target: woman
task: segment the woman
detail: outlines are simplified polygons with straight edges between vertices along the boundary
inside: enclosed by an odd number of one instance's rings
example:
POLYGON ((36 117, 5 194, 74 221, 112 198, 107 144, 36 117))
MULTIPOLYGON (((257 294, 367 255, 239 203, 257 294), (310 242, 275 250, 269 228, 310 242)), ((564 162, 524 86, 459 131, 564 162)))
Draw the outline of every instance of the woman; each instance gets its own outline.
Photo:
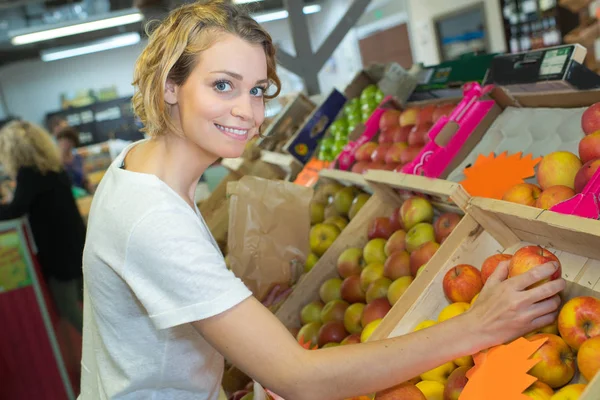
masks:
POLYGON ((225 0, 189 3, 173 11, 155 30, 135 66, 134 108, 151 139, 129 145, 108 169, 94 197, 88 224, 88 238, 84 254, 85 310, 81 399, 216 399, 223 370, 223 356, 265 386, 286 399, 346 398, 387 388, 454 359, 506 341, 552 322, 560 299, 555 295, 565 286, 562 279, 528 290, 524 289, 554 272, 557 266, 549 264, 508 280, 506 264, 498 268, 480 295, 478 302, 466 313, 425 330, 378 342, 306 352, 282 325, 226 267, 222 256, 193 201, 195 186, 205 169, 220 157, 239 157, 248 141, 257 135, 264 118, 264 103, 271 84, 276 95, 279 90, 273 44, 269 35, 252 18, 225 0))
POLYGON ((56 135, 57 145, 58 145, 63 166, 73 185, 85 190, 92 195, 93 190, 88 180, 84 170, 83 162, 83 158, 74 151, 79 145, 79 135, 76 129, 71 127, 67 127, 60 130, 56 135))
POLYGON ((85 227, 71 191, 71 182, 62 167, 60 156, 48 132, 36 125, 23 121, 14 121, 7 124, 0 132, 0 162, 8 175, 16 179, 16 187, 13 197, 8 204, 0 205, 0 219, 5 220, 27 216, 38 252, 37 256, 59 314, 81 332, 83 323, 82 313, 78 303, 81 296, 82 256, 85 239, 85 227))

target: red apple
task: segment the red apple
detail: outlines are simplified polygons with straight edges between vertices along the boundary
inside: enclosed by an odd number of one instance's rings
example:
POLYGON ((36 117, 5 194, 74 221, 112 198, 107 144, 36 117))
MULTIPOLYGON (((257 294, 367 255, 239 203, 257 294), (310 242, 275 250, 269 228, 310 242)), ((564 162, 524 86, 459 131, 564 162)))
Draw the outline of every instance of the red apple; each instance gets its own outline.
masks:
POLYGON ((580 372, 590 383, 600 370, 600 335, 587 340, 581 345, 577 354, 577 364, 580 372))
POLYGON ((384 170, 386 166, 387 165, 383 162, 372 162, 368 164, 367 170, 384 170))
POLYGON ((384 248, 385 254, 389 257, 392 253, 406 250, 405 238, 406 240, 406 233, 403 229, 399 229, 392 234, 389 238, 384 248))
POLYGON ((449 270, 444 277, 443 282, 443 290, 449 300, 454 303, 461 302, 470 303, 474 296, 480 292, 483 286, 480 271, 471 265, 465 264, 460 264, 449 270))
POLYGON ((383 143, 385 144, 379 144, 378 146, 371 155, 371 159, 373 163, 383 164, 385 161, 386 155, 392 144, 388 143, 383 143))
POLYGON ((393 143, 393 136, 395 132, 394 130, 388 129, 390 130, 381 131, 378 137, 378 143, 380 144, 384 144, 388 143, 389 144, 393 143))
POLYGON ((361 322, 363 327, 366 327, 368 323, 378 319, 383 319, 388 312, 391 308, 388 300, 384 297, 373 300, 371 303, 367 304, 363 311, 361 322))
POLYGON ((401 127, 399 128, 394 130, 393 142, 397 143, 401 143, 399 142, 405 143, 409 140, 408 139, 409 134, 413 127, 413 125, 407 125, 409 126, 401 127))
POLYGON ((384 112, 381 116, 379 123, 379 128, 381 131, 385 131, 389 129, 394 127, 399 126, 399 121, 402 111, 394 109, 389 109, 384 112))
POLYGON ((428 400, 425 396, 414 384, 409 382, 405 382, 396 386, 380 391, 375 394, 374 400, 428 400))
POLYGON ((552 208, 555 205, 571 198, 575 195, 575 191, 569 187, 561 185, 557 185, 555 186, 551 186, 542 191, 536 202, 535 206, 539 208, 547 210, 552 208))
POLYGON ((410 268, 412 276, 416 277, 418 269, 428 263, 429 261, 437 251, 441 245, 435 242, 426 242, 420 246, 410 254, 410 268))
POLYGON ((341 295, 342 299, 351 304, 365 302, 366 295, 361 286, 360 279, 360 275, 354 275, 348 277, 343 280, 341 287, 341 295))
POLYGON ((416 125, 420 125, 427 124, 432 125, 433 123, 433 115, 436 109, 437 109, 437 105, 436 104, 432 104, 430 105, 424 106, 420 111, 417 117, 416 121, 416 125))
POLYGON ((362 174, 366 172, 367 171, 370 164, 370 162, 362 161, 361 161, 354 164, 351 169, 351 172, 359 174, 362 174))
POLYGON ((434 226, 436 242, 441 244, 450 234, 460 222, 461 216, 455 213, 444 213, 434 222, 434 226))
POLYGON ((417 157, 421 151, 422 147, 416 146, 409 146, 402 152, 400 161, 402 164, 406 164, 412 161, 413 161, 413 159, 417 157))
POLYGON ((557 263, 559 267, 555 273, 551 277, 531 286, 531 288, 538 286, 550 280, 554 280, 560 278, 562 272, 561 265, 558 259, 554 254, 540 246, 525 246, 514 253, 513 257, 511 259, 509 267, 509 278, 525 273, 531 269, 546 263, 553 261, 557 263))
POLYGON ((586 135, 588 135, 597 131, 600 130, 600 101, 587 108, 584 112, 582 116, 581 123, 582 129, 586 135))
POLYGON ((401 164, 391 163, 387 163, 383 165, 382 169, 388 171, 393 171, 401 164))
POLYGON ((446 104, 439 106, 434 112, 432 117, 432 121, 434 124, 443 116, 448 116, 451 114, 455 107, 455 105, 451 104, 446 104))
POLYGON ((586 340, 590 338, 600 336, 600 299, 589 296, 579 296, 568 301, 561 309, 558 316, 558 328, 561 336, 570 347, 577 351, 586 340))
POLYGON ((353 275, 360 275, 362 268, 361 262, 362 260, 362 248, 348 248, 342 252, 339 256, 337 260, 337 269, 339 274, 342 278, 346 278, 353 275))
POLYGON ((563 386, 570 382, 575 373, 575 356, 572 350, 562 338, 553 334, 541 333, 543 334, 535 334, 527 339, 532 342, 542 339, 546 339, 546 341, 531 357, 532 360, 536 360, 537 364, 527 373, 537 378, 542 382, 553 388, 558 388, 563 386))
POLYGON ((371 161, 372 153, 377 149, 378 145, 377 143, 371 142, 367 142, 361 146, 356 150, 355 157, 357 161, 364 161, 368 162, 371 161))
POLYGON ((600 130, 589 134, 582 139, 579 143, 579 156, 583 164, 584 163, 599 158, 600 158, 600 130))
POLYGON ((345 329, 343 322, 339 321, 333 321, 326 323, 320 328, 318 336, 318 341, 319 347, 322 347, 329 343, 339 343, 348 336, 348 332, 345 329))
POLYGON ((471 367, 463 366, 455 369, 449 376, 445 386, 443 396, 445 400, 459 400, 460 395, 462 392, 468 381, 466 375, 467 371, 469 371, 471 367))
POLYGON ((360 343, 360 333, 356 333, 348 336, 339 344, 344 345, 356 344, 360 343))
POLYGON ((481 272, 481 276, 484 286, 487 280, 493 273, 501 261, 507 261, 511 259, 513 255, 507 254, 494 254, 485 260, 482 265, 481 272))
POLYGON ((409 146, 405 143, 401 142, 397 143, 395 143, 391 145, 391 146, 387 152, 386 156, 385 161, 388 164, 397 164, 401 162, 401 156, 402 152, 409 146))
POLYGON ((325 323, 333 321, 343 321, 345 312, 349 305, 346 301, 337 299, 329 302, 325 304, 321 311, 321 322, 325 323))
POLYGON ((400 172, 401 173, 404 166, 404 164, 398 164, 394 170, 392 171, 396 172, 400 172))
POLYGON ((399 123, 401 127, 407 126, 410 125, 415 125, 417 117, 420 111, 421 110, 417 107, 410 107, 412 108, 408 108, 402 112, 399 118, 399 123))
POLYGON ((600 157, 599 159, 591 160, 585 163, 577 173, 575 177, 574 185, 576 193, 581 193, 589 181, 593 176, 597 170, 600 165, 600 157))
POLYGON ((384 276, 392 280, 393 281, 403 276, 411 276, 410 261, 410 255, 405 251, 398 251, 391 254, 386 260, 384 264, 384 276))
POLYGON ((504 195, 502 200, 529 206, 534 207, 538 198, 542 192, 541 188, 533 184, 527 183, 523 183, 512 186, 504 195))
POLYGON ((389 218, 383 217, 379 217, 374 219, 369 223, 367 234, 369 240, 377 238, 381 238, 387 240, 392 235, 393 231, 389 218))
POLYGON ((389 218, 393 230, 396 231, 402 229, 404 229, 402 220, 400 212, 401 208, 399 207, 392 211, 392 213, 389 218))

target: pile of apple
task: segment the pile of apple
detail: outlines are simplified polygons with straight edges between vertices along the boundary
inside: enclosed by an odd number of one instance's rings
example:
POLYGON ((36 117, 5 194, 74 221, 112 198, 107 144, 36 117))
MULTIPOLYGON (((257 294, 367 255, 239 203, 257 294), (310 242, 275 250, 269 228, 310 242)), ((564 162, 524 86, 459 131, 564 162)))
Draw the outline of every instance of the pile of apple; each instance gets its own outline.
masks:
POLYGON ((572 197, 577 193, 581 193, 600 165, 600 102, 588 107, 582 116, 581 123, 584 136, 579 143, 579 156, 567 151, 557 151, 544 156, 538 167, 536 176, 538 184, 524 183, 516 185, 507 191, 503 196, 504 200, 545 209, 549 209, 555 205, 572 197))
POLYGON ((354 218, 371 196, 355 186, 345 186, 335 182, 329 182, 318 186, 317 187, 310 205, 311 231, 309 240, 311 252, 307 258, 305 265, 305 272, 309 272, 319 259, 333 243, 345 228, 348 224, 350 220, 354 218))
POLYGON ((329 279, 322 284, 319 291, 320 299, 307 304, 302 308, 300 317, 303 325, 297 334, 297 339, 321 348, 362 342, 366 341, 392 307, 400 298, 407 288, 459 222, 461 217, 453 213, 445 213, 435 219, 433 207, 427 199, 415 196, 408 199, 388 217, 379 217, 372 220, 367 228, 368 243, 362 248, 348 248, 339 255, 337 262, 337 270, 339 277, 329 279))
POLYGON ((356 150, 355 156, 356 162, 352 167, 352 172, 363 173, 369 169, 377 169, 399 171, 406 164, 410 162, 418 155, 425 144, 430 140, 428 132, 441 116, 449 116, 455 107, 454 103, 442 105, 429 105, 422 107, 411 107, 404 110, 389 109, 382 116, 379 122, 380 131, 376 142, 369 142, 364 144, 356 150))
MULTIPOLYGON (((567 301, 560 310, 557 320, 552 324, 524 336, 532 341, 547 337, 547 341, 532 357, 540 360, 528 373, 539 380, 523 393, 537 400, 558 400, 577 399, 585 388, 585 384, 570 384, 577 371, 589 382, 600 369, 600 299, 588 296, 580 296, 567 301)), ((486 281, 501 261, 509 260, 509 277, 517 276, 539 265, 553 261, 560 263, 557 257, 549 251, 538 246, 525 246, 516 251, 514 255, 506 254, 495 254, 487 258, 479 270, 471 265, 463 264, 455 266, 446 273, 443 280, 443 291, 450 304, 441 310, 436 320, 426 320, 415 326, 414 331, 421 330, 464 313, 474 304, 486 281)), ((406 383, 404 387, 414 385, 422 392, 426 399, 457 399, 467 383, 466 373, 473 365, 473 357, 466 356, 445 364, 426 372, 406 383)), ((558 279, 561 275, 560 267, 550 279, 558 279)))

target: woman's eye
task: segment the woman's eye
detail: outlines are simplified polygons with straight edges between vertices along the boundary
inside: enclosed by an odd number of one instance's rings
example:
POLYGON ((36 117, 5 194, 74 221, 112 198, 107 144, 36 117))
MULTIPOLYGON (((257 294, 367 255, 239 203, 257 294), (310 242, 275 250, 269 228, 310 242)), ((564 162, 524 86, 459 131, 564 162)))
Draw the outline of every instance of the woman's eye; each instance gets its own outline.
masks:
POLYGON ((261 87, 255 87, 251 90, 250 94, 257 97, 261 97, 264 95, 265 89, 261 87))
POLYGON ((227 82, 217 82, 215 85, 215 89, 220 92, 225 92, 231 90, 231 84, 227 82))

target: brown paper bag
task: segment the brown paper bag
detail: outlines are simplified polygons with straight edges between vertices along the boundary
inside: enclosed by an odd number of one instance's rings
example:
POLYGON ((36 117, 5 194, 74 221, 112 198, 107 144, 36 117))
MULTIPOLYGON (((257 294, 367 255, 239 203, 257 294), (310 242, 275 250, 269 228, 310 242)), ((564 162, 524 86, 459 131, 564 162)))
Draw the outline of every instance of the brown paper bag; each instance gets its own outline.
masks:
POLYGON ((287 296, 303 271, 305 261, 309 253, 309 241, 310 223, 309 204, 313 195, 313 189, 298 185, 291 182, 271 180, 250 176, 243 176, 239 181, 228 184, 229 208, 228 261, 232 272, 244 282, 258 300, 267 306, 278 303, 283 296, 287 296))

